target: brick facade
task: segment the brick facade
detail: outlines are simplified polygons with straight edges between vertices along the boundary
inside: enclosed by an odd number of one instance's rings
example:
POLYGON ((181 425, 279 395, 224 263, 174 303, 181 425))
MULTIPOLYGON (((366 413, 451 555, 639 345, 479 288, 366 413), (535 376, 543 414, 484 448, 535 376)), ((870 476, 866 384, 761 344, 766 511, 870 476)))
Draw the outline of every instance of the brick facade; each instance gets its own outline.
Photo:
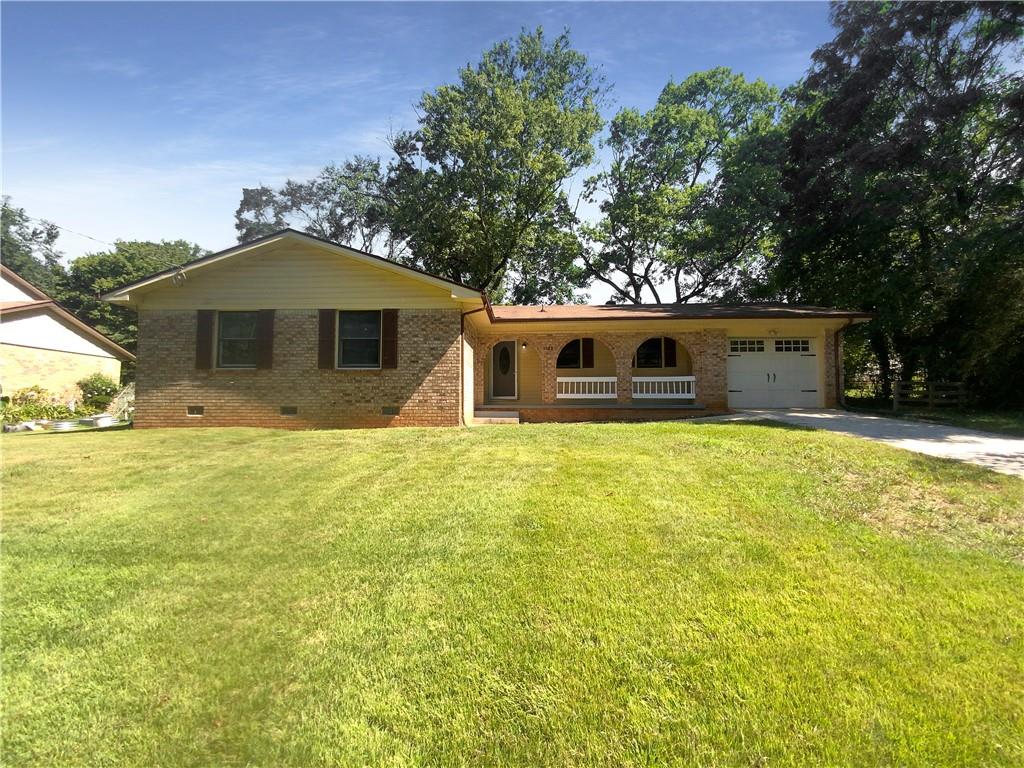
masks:
POLYGON ((276 310, 272 369, 197 370, 195 366, 196 312, 183 310, 142 310, 139 314, 139 344, 136 380, 135 427, 188 426, 255 426, 297 429, 402 426, 455 426, 460 424, 461 364, 460 312, 456 309, 404 310, 398 312, 398 368, 385 370, 319 370, 317 363, 318 321, 317 310, 276 310), (204 406, 203 416, 186 416, 186 407, 194 405, 204 406), (296 416, 281 416, 281 406, 297 406, 296 416))
MULTIPOLYGON (((585 334, 606 346, 613 354, 616 366, 617 390, 617 402, 621 404, 632 402, 632 358, 638 346, 653 334, 647 333, 606 331, 583 334, 576 333, 534 334, 521 336, 538 349, 541 362, 542 402, 547 405, 556 403, 557 356, 566 343, 585 334)), ((719 411, 727 409, 727 393, 726 372, 728 348, 727 336, 724 330, 705 330, 697 332, 665 333, 666 337, 672 338, 687 351, 692 362, 695 381, 696 403, 709 410, 719 411)), ((490 351, 496 342, 509 338, 507 334, 491 334, 477 339, 474 349, 476 403, 485 402, 485 384, 490 351)))

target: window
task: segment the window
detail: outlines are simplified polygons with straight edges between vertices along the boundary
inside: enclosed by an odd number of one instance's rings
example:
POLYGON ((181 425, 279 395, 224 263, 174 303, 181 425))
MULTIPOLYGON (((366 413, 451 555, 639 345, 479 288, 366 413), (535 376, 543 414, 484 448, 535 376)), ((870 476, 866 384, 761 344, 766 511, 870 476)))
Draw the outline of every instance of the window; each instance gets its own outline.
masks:
POLYGON ((800 352, 805 353, 810 352, 810 339, 777 339, 774 343, 776 352, 800 352))
POLYGON ((233 312, 218 312, 217 321, 217 368, 255 368, 257 364, 257 353, 256 332, 258 312, 253 311, 233 312))
POLYGON ((582 339, 574 339, 564 346, 558 356, 556 364, 556 368, 563 369, 578 369, 582 367, 582 339))
POLYGON ((764 339, 730 339, 730 353, 760 352, 765 352, 764 339))
POLYGON ((298 406, 280 406, 280 416, 298 416, 298 406))
POLYGON ((338 368, 352 368, 375 369, 380 367, 381 331, 381 311, 339 311, 338 332, 338 368))
POLYGON ((187 416, 202 416, 204 413, 204 407, 200 405, 189 405, 186 409, 187 416))
POLYGON ((657 337, 648 339, 637 348, 634 360, 634 368, 663 368, 663 337, 657 337))

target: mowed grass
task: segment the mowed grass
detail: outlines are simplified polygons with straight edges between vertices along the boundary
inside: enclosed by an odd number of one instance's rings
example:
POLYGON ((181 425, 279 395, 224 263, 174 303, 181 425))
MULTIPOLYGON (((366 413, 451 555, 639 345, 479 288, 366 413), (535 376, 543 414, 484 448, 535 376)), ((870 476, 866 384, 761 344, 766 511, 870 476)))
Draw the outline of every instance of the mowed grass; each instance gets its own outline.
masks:
POLYGON ((2 763, 9 766, 624 765, 1021 765, 1024 761, 1024 481, 835 435, 765 425, 664 423, 291 433, 260 430, 180 430, 13 436, 4 440, 2 763))
POLYGON ((1016 409, 1008 409, 998 410, 910 407, 894 412, 892 407, 876 400, 846 396, 847 400, 851 411, 894 418, 931 422, 964 428, 1018 436, 1024 436, 1024 410, 1016 409))

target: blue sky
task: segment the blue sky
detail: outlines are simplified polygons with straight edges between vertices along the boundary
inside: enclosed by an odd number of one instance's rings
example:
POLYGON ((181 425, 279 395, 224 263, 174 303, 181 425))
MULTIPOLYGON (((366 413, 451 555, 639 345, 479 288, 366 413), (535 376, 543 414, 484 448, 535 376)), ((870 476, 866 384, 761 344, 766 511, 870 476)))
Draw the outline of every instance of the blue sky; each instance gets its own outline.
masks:
MULTIPOLYGON (((416 102, 422 92, 454 79, 458 69, 495 42, 541 24, 553 34, 568 26, 575 45, 600 67, 613 87, 609 116, 620 106, 650 107, 666 82, 721 64, 784 87, 803 75, 815 47, 832 38, 826 3, 557 4, 413 3, 2 3, 3 191, 31 214, 100 239, 187 239, 213 250, 234 244, 233 216, 242 187, 308 177, 325 164, 356 153, 384 154, 388 130, 414 126, 416 102)), ((71 258, 104 246, 64 232, 59 245, 71 258)))

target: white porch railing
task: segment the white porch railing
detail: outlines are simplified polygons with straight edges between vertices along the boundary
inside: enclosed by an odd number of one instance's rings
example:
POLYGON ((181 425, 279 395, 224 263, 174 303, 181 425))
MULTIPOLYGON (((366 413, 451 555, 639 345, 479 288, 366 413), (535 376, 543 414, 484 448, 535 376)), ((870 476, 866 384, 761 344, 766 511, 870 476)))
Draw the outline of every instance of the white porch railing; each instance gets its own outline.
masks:
POLYGON ((632 398, 637 399, 695 399, 695 376, 652 376, 650 377, 632 377, 632 398))
POLYGON ((614 399, 617 394, 616 385, 617 381, 616 377, 556 377, 556 399, 614 399))

